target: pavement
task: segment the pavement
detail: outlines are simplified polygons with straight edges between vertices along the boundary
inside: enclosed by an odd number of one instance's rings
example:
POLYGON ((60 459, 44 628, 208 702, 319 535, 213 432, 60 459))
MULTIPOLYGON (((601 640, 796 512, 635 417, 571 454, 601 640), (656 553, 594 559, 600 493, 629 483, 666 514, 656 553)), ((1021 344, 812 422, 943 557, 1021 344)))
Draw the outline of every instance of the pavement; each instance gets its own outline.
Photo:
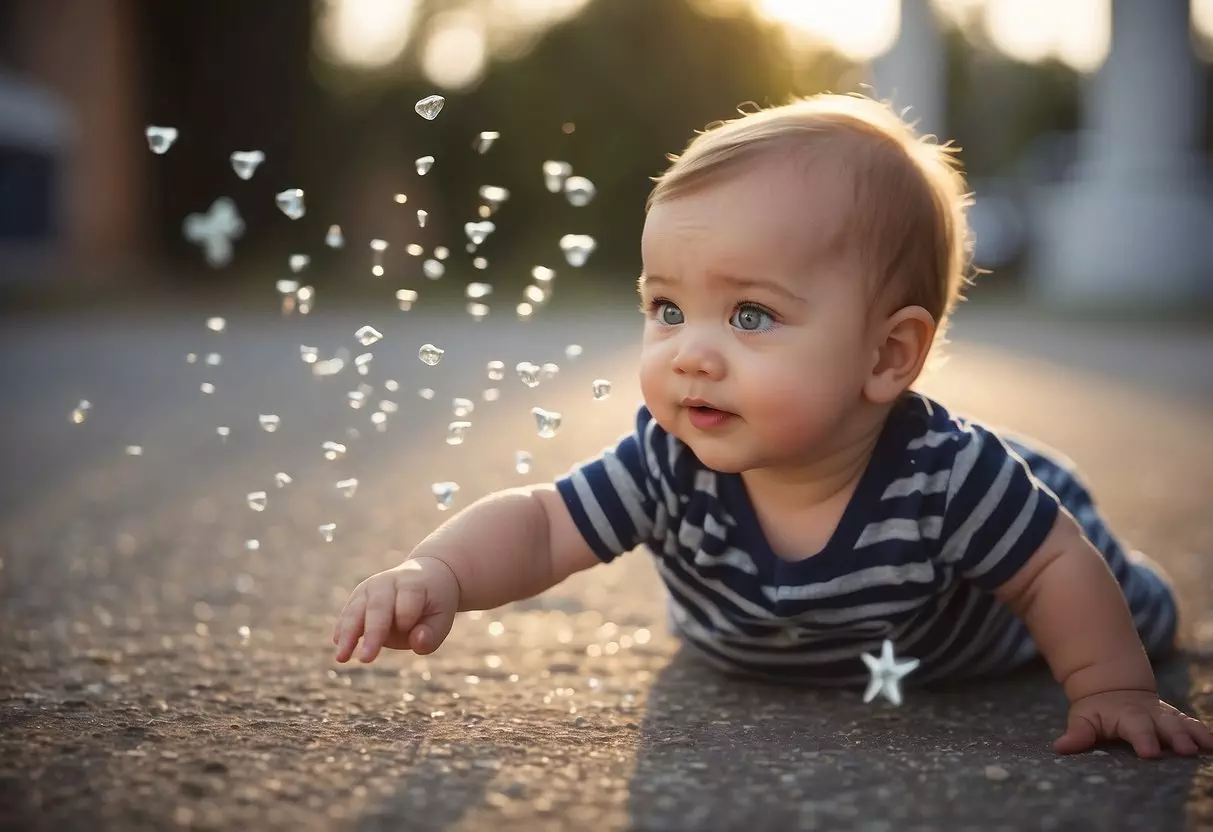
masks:
MULTIPOLYGON (((0 320, 0 828, 7 830, 772 830, 1213 830, 1213 756, 1139 761, 1126 744, 1061 758, 1050 747, 1065 726, 1065 696, 1041 666, 996 681, 913 692, 900 708, 853 691, 799 690, 724 679, 680 651, 665 629, 661 585, 642 552, 580 574, 536 599, 459 617, 449 642, 430 658, 395 652, 369 666, 334 664, 330 636, 334 617, 357 581, 396 562, 444 517, 429 490, 434 481, 458 481, 457 507, 500 487, 553 477, 626 431, 638 397, 634 366, 638 317, 606 305, 590 314, 555 303, 527 325, 498 314, 479 324, 452 310, 328 307, 322 299, 313 315, 282 317, 269 305, 62 309, 0 320), (352 334, 365 323, 384 333, 365 378, 352 369, 320 379, 300 359, 299 344, 362 353, 352 334), (489 383, 485 363, 558 362, 561 372, 530 390, 512 375, 489 383), (443 442, 451 398, 474 398, 473 426, 460 447, 443 442), (565 414, 556 438, 538 439, 529 410, 536 405, 565 414), (380 433, 369 418, 383 397, 399 404, 380 433), (346 394, 362 382, 373 386, 366 408, 351 409, 346 394), (447 351, 434 368, 415 357, 427 341, 447 351), (613 381, 611 398, 595 402, 589 388, 596 377, 613 381), (517 449, 535 454, 530 476, 513 470, 517 449), (325 440, 347 444, 343 458, 324 459, 325 440), (80 399, 92 403, 82 424, 68 418, 80 399), (277 432, 260 429, 262 412, 281 416, 277 432), (250 510, 247 494, 266 491, 265 511, 250 510), (358 490, 348 498, 334 484, 353 476, 358 490), (225 332, 205 328, 210 315, 226 315, 225 332), (585 349, 575 361, 563 352, 574 341, 585 349), (488 386, 500 387, 499 401, 480 398, 488 386), (331 543, 317 529, 335 522, 331 543), (278 489, 277 471, 294 479, 278 489)), ((1081 466, 1115 531, 1165 564, 1182 593, 1184 654, 1157 669, 1165 699, 1213 719, 1213 334, 1206 330, 1048 321, 1015 308, 963 308, 947 363, 921 386, 954 408, 1060 447, 1081 466)))

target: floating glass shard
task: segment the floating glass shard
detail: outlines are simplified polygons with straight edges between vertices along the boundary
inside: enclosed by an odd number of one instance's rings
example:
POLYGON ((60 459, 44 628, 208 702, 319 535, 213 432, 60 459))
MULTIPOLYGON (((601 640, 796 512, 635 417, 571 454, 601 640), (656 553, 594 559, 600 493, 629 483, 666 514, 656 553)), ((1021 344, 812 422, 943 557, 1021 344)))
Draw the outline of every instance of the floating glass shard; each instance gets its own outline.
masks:
POLYGON ((275 287, 278 292, 283 295, 289 295, 297 292, 300 286, 299 281, 288 279, 281 279, 276 282, 275 287))
POLYGON ((534 285, 528 285, 524 290, 523 294, 527 301, 533 304, 541 304, 545 302, 547 298, 547 294, 541 287, 534 285))
POLYGON ((522 302, 516 305, 516 316, 521 320, 530 320, 533 316, 534 308, 530 302, 522 302))
POLYGON ((491 147, 496 139, 500 138, 500 133, 493 131, 482 131, 478 136, 475 144, 475 148, 479 154, 485 154, 491 147))
POLYGON ((428 212, 424 210, 418 210, 416 213, 417 220, 419 227, 424 228, 428 217, 428 212))
POLYGON ((326 246, 336 249, 344 246, 344 238, 341 226, 337 224, 334 224, 329 227, 325 237, 325 241, 326 246))
POLYGON ((265 152, 258 150, 250 151, 236 151, 230 154, 230 163, 237 176, 246 181, 251 179, 257 169, 265 160, 265 152))
POLYGON ((431 170, 435 162, 435 157, 431 155, 426 155, 415 160, 416 170, 418 174, 423 176, 431 170))
POLYGON ((540 369, 541 378, 545 380, 549 380, 555 377, 559 373, 560 369, 558 365, 552 362, 547 362, 542 365, 540 369))
POLYGON ((418 298, 418 294, 415 290, 403 289, 397 291, 395 295, 398 302, 399 309, 402 311, 409 311, 418 298))
POLYGON ((297 274, 307 267, 310 263, 310 256, 306 254, 291 254, 288 259, 288 264, 291 271, 297 274))
POLYGON ((318 525, 318 530, 323 539, 326 543, 332 543, 336 526, 335 522, 318 525))
POLYGON ((443 263, 437 260, 432 259, 428 259, 423 262, 423 273, 425 277, 431 280, 436 280, 442 277, 445 272, 445 267, 443 263))
POLYGON ((466 307, 467 311, 474 321, 480 322, 489 314, 490 308, 485 304, 477 302, 469 302, 466 307))
POLYGON ((336 488, 344 497, 349 498, 353 497, 358 485, 358 481, 355 477, 338 481, 335 486, 336 488))
POLYGON ((267 505, 267 495, 265 491, 249 492, 247 498, 249 508, 258 512, 264 511, 267 505))
POLYGON ((324 457, 332 462, 345 455, 347 449, 345 445, 334 441, 327 441, 322 444, 322 448, 324 452, 324 457))
POLYGON ((439 510, 446 510, 450 508, 453 502, 455 496, 459 490, 458 484, 454 482, 438 482, 431 485, 431 491, 437 502, 437 506, 439 510))
POLYGON ((441 111, 445 102, 445 98, 439 95, 430 95, 416 102, 414 108, 417 114, 428 120, 434 120, 441 111))
POLYGON ((200 384, 200 389, 202 393, 209 395, 214 393, 215 388, 214 383, 204 382, 200 384))
POLYGON ((572 359, 579 357, 583 352, 582 346, 578 344, 571 344, 566 347, 565 352, 565 357, 572 359))
POLYGON ((564 192, 569 203, 576 207, 582 207, 588 204, 596 194, 596 189, 592 181, 587 178, 579 176, 572 176, 564 181, 564 192))
POLYGON ((487 220, 479 222, 470 222, 465 224, 464 229, 466 234, 473 244, 480 245, 495 229, 495 224, 490 221, 487 220))
POLYGON ((319 353, 318 348, 305 345, 300 345, 300 355, 303 362, 309 364, 314 364, 318 361, 319 353))
POLYGON ((555 271, 544 266, 535 266, 531 272, 532 278, 539 283, 549 283, 556 275, 555 271))
POLYGON ((428 343, 419 348, 418 358, 424 363, 430 366, 436 366, 441 360, 444 354, 444 350, 428 343))
POLYGON ((157 155, 163 155, 175 142, 179 134, 178 129, 170 126, 159 126, 151 125, 146 127, 145 134, 150 150, 157 155))
POLYGON ((75 424, 80 424, 84 422, 91 407, 91 403, 86 400, 81 400, 73 410, 70 415, 71 422, 75 424))
POLYGON ((277 487, 282 488, 294 481, 290 475, 284 472, 277 472, 275 475, 275 480, 277 487))
POLYGON ((370 346, 382 339, 383 334, 368 324, 359 328, 355 333, 355 338, 364 346, 370 346))
POLYGON ((433 256, 438 260, 446 260, 449 256, 449 250, 444 246, 436 246, 433 252, 433 256))
POLYGON ((472 422, 464 420, 457 420, 449 423, 447 430, 447 435, 445 440, 448 445, 459 445, 463 443, 467 430, 471 427, 472 422))
POLYGON ((510 193, 505 187, 487 185, 481 187, 478 192, 481 199, 494 210, 502 203, 509 199, 510 193))
POLYGON ((418 395, 422 398, 426 400, 432 400, 435 396, 435 391, 430 388, 420 388, 418 391, 418 395))
POLYGON ((515 452, 515 469, 518 474, 524 475, 529 473, 531 469, 533 459, 532 454, 526 451, 520 450, 515 452))
POLYGON ((603 379, 597 379, 592 382, 592 392, 595 400, 603 400, 609 397, 611 392, 611 381, 603 379))
POLYGON ((527 362, 519 362, 515 368, 516 373, 525 385, 532 388, 537 386, 540 382, 539 374, 541 368, 533 363, 527 362))
POLYGON ((217 434, 222 440, 226 440, 230 435, 230 427, 226 426, 220 426, 215 429, 217 434))
POLYGON ((531 411, 536 421, 538 437, 543 438, 551 438, 555 437, 561 425, 562 419, 562 414, 558 412, 545 410, 539 407, 534 407, 531 411))
POLYGON ((548 160, 543 163, 542 167, 546 189, 552 193, 560 193, 566 180, 571 174, 573 169, 571 164, 562 161, 548 160))
POLYGON ((259 414, 259 423, 262 429, 268 433, 272 433, 276 431, 280 424, 280 417, 274 414, 259 414))
POLYGON ((216 352, 211 352, 206 355, 204 361, 207 366, 219 366, 222 362, 222 356, 216 352))
POLYGON ((581 267, 586 263, 590 255, 596 249, 596 241, 592 237, 585 235, 568 234, 561 237, 559 244, 570 266, 581 267))
POLYGON ((474 410, 474 402, 466 398, 454 398, 452 403, 453 415, 457 418, 463 418, 471 414, 474 410))
POLYGON ((403 193, 398 193, 393 196, 394 201, 398 204, 403 204, 407 203, 408 199, 407 195, 403 193))
POLYGON ((299 220, 305 213, 304 190, 296 188, 281 191, 275 197, 275 203, 282 213, 292 220, 299 220))
POLYGON ((503 379, 505 366, 503 361, 496 360, 488 362, 486 369, 488 379, 494 381, 499 381, 503 379))
POLYGON ((406 252, 411 256, 417 257, 424 253, 424 249, 420 244, 412 243, 406 246, 406 252))
POLYGON ((139 445, 129 445, 124 449, 127 456, 143 456, 143 447, 139 445))
POLYGON ((473 261, 473 267, 479 270, 487 269, 488 264, 487 258, 482 257, 476 257, 473 261))
POLYGON ((487 388, 482 392, 482 397, 485 402, 493 402, 498 400, 500 396, 500 390, 497 388, 487 388))
POLYGON ((374 357, 372 353, 362 353, 355 357, 354 362, 358 374, 365 376, 369 374, 370 364, 374 357))
POLYGON ((473 299, 478 299, 486 297, 492 293, 493 289, 491 284, 480 282, 474 282, 468 284, 465 290, 466 297, 473 299))

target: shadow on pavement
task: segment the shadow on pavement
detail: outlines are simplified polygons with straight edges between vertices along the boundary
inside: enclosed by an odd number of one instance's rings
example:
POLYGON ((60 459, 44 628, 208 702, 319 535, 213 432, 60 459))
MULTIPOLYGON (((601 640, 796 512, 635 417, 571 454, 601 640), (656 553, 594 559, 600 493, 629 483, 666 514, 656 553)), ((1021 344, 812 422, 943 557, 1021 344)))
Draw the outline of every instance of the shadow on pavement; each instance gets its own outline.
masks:
MULTIPOLYGON (((1042 662, 995 680, 909 690, 900 709, 879 700, 865 706, 860 691, 795 689, 723 677, 683 647, 658 676, 650 692, 629 800, 629 817, 632 830, 771 829, 1045 829, 1078 828, 1167 830, 1184 828, 1185 808, 1201 760, 1171 756, 1155 761, 1138 760, 1127 744, 1111 744, 1092 753, 1062 758, 1053 753, 1051 743, 1066 727, 1066 698, 1042 662)), ((1157 668, 1163 697, 1188 713, 1189 662, 1181 657, 1157 668)))

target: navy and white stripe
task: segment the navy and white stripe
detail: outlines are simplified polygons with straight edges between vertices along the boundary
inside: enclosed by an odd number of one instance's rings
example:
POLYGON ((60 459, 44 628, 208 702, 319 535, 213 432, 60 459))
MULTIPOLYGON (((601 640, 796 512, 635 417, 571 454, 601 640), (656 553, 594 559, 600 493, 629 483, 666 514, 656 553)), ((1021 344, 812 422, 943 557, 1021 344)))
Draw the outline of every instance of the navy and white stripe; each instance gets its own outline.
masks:
POLYGON ((859 657, 892 638, 900 656, 922 660, 910 683, 975 676, 1010 669, 1038 656, 1026 626, 991 594, 1038 550, 1064 506, 1106 558, 1127 599, 1140 635, 1151 655, 1167 651, 1176 633, 1176 600, 1160 569, 1137 551, 1128 555, 1100 518, 1068 458, 1018 438, 1006 438, 978 422, 955 416, 922 394, 908 393, 891 413, 867 467, 831 539, 822 551, 795 563, 777 558, 765 539, 741 477, 708 470, 681 441, 666 433, 642 406, 633 432, 557 481, 557 487, 587 543, 604 562, 641 545, 651 551, 671 599, 671 620, 680 635, 712 662, 728 671, 777 679, 840 685, 865 684, 869 674, 859 657))

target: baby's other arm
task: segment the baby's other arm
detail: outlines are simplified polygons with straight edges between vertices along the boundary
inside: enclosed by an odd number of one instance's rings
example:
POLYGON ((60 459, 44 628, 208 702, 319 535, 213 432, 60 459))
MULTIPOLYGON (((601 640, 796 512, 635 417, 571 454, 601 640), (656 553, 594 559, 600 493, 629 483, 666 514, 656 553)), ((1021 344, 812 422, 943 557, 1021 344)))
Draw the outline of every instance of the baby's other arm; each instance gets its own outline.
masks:
POLYGON ((1123 740, 1131 743, 1140 757, 1154 757, 1160 753, 1160 743, 1166 743, 1178 753, 1193 754, 1200 748, 1213 749, 1213 733, 1202 723, 1159 700, 1154 673, 1121 590, 1105 560, 1085 536, 1073 517, 1063 508, 1043 544, 1013 576, 995 591, 995 595, 1023 620, 1071 703, 1067 732, 1053 745, 1060 754, 1087 750, 1099 740, 1123 740))
POLYGON ((454 516, 423 540, 402 564, 367 578, 356 587, 338 619, 333 636, 338 661, 347 661, 353 654, 359 639, 363 639, 362 661, 372 661, 382 647, 430 653, 447 637, 457 611, 490 609, 541 593, 576 572, 600 562, 580 533, 562 499, 551 484, 507 490, 488 495, 454 516))
POLYGON ((544 484, 501 491, 481 499, 452 518, 419 544, 408 559, 432 557, 444 562, 454 574, 460 586, 459 611, 491 609, 536 595, 560 583, 574 573, 600 563, 576 527, 563 501, 552 485, 544 484))

